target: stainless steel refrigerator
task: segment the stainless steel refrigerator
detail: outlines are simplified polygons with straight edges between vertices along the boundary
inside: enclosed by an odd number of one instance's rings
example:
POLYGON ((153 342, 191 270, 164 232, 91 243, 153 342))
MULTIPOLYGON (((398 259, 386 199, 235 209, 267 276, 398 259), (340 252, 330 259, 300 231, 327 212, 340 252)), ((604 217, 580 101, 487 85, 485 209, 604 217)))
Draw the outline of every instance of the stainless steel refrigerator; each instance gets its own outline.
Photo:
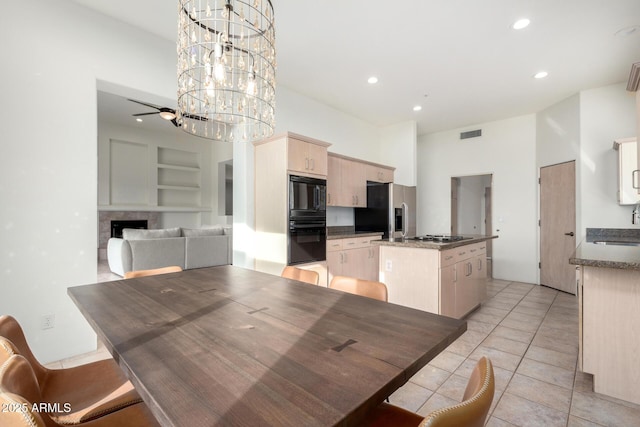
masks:
POLYGON ((390 183, 383 183, 367 182, 367 208, 355 208, 355 232, 379 231, 384 233, 383 239, 394 238, 410 238, 416 236, 416 187, 411 187, 390 183))

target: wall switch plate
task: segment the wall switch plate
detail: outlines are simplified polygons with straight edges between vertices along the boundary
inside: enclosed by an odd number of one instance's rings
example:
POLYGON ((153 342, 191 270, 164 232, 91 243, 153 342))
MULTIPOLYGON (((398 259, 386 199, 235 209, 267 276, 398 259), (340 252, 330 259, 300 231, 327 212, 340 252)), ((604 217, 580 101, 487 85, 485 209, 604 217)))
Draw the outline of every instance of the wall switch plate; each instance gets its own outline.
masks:
POLYGON ((41 329, 46 330, 44 329, 49 329, 54 328, 55 324, 55 314, 47 314, 49 315, 45 315, 41 316, 41 329))
POLYGON ((386 260, 385 267, 386 271, 392 272, 392 260, 388 260, 390 259, 386 260))

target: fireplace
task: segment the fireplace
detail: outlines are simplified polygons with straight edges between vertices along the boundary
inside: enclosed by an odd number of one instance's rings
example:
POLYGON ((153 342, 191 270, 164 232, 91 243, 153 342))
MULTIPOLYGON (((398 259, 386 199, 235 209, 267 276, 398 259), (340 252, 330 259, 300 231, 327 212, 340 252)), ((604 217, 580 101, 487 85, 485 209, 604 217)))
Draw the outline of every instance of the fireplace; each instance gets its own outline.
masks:
POLYGON ((118 238, 122 238, 122 231, 124 228, 137 229, 148 229, 148 220, 111 220, 111 237, 118 238))

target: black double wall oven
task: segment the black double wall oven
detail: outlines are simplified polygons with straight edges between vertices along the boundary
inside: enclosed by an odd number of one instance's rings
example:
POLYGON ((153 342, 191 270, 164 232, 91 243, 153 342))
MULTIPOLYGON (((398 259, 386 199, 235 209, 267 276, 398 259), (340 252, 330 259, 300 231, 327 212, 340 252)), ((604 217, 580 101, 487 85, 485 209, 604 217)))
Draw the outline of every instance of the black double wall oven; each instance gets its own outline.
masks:
POLYGON ((300 176, 290 175, 289 180, 289 219, 288 242, 288 265, 292 265, 326 260, 326 180, 300 176))

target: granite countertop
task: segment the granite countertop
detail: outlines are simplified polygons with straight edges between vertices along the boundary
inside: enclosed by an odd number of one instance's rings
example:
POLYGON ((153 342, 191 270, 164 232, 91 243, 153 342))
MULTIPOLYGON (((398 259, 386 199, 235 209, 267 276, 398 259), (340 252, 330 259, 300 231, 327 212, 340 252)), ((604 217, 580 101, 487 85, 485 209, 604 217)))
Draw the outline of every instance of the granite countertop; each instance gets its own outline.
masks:
POLYGON ((357 232, 341 232, 340 233, 332 232, 331 234, 327 234, 326 238, 327 240, 342 239, 350 238, 365 237, 379 237, 383 235, 383 232, 357 232))
POLYGON ((626 269, 640 270, 640 246, 605 245, 589 242, 583 242, 578 247, 573 257, 569 259, 569 264, 606 268, 626 269))
POLYGON ((355 226, 328 226, 327 231, 326 240, 341 239, 363 237, 379 237, 385 234, 381 231, 375 232, 365 231, 363 232, 359 231, 355 231, 355 226))
POLYGON ((569 260, 569 264, 605 268, 627 269, 634 270, 640 270, 640 246, 632 246, 612 244, 600 244, 594 242, 604 242, 635 243, 640 242, 640 230, 636 229, 591 229, 587 228, 586 242, 581 243, 576 249, 575 254, 569 260))
POLYGON ((410 248, 445 250, 470 244, 477 243, 497 238, 497 235, 463 235, 468 239, 449 242, 438 242, 428 241, 396 239, 390 240, 374 240, 370 243, 384 246, 398 246, 410 248))

